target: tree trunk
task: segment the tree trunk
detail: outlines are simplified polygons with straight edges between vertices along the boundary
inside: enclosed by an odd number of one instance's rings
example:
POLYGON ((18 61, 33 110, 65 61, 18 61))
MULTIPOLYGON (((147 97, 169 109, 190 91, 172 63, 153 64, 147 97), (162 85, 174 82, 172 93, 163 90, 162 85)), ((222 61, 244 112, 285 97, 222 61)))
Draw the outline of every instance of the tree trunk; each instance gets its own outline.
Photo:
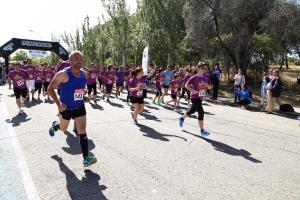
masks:
POLYGON ((288 53, 286 49, 285 54, 285 61, 286 69, 289 69, 288 58, 288 53))
POLYGON ((126 57, 125 50, 123 47, 122 52, 122 66, 125 67, 126 65, 126 57))

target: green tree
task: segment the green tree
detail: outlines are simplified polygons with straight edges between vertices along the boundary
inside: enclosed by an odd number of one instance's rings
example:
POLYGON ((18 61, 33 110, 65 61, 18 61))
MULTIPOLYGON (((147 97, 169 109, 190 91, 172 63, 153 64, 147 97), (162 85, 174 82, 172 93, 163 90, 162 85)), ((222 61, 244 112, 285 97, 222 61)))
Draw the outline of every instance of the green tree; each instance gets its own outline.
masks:
POLYGON ((25 61, 29 58, 27 52, 23 50, 18 50, 20 51, 17 51, 13 57, 12 56, 11 60, 16 61, 25 61))

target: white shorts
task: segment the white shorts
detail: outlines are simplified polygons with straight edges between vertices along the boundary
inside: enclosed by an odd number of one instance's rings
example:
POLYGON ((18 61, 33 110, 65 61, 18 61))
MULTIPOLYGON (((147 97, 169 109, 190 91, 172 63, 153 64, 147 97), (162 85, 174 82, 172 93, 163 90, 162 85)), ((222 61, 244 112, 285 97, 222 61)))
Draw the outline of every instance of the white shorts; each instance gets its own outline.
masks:
POLYGON ((31 92, 31 90, 35 90, 35 80, 28 80, 27 82, 26 80, 26 84, 29 91, 30 90, 31 92))

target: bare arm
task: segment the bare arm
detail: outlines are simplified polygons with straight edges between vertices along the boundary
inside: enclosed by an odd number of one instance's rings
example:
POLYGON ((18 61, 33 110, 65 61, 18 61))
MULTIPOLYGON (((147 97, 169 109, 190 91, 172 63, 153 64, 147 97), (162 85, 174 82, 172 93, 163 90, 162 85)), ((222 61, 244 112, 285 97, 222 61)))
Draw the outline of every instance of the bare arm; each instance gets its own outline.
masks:
POLYGON ((53 79, 50 83, 48 87, 47 91, 49 95, 53 100, 56 104, 58 108, 60 108, 62 104, 60 100, 58 98, 56 94, 54 89, 58 88, 58 86, 62 83, 66 82, 68 79, 68 77, 66 73, 64 72, 66 71, 62 71, 58 73, 57 73, 53 79))

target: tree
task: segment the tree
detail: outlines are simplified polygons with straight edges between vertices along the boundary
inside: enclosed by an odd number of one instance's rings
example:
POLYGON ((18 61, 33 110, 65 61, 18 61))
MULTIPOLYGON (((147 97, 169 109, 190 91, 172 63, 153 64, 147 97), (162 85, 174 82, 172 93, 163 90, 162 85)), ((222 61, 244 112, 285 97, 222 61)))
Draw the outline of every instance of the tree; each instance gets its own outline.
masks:
POLYGON ((29 59, 27 52, 23 50, 18 50, 20 51, 17 51, 13 57, 12 56, 11 60, 18 61, 27 61, 25 60, 29 59))

